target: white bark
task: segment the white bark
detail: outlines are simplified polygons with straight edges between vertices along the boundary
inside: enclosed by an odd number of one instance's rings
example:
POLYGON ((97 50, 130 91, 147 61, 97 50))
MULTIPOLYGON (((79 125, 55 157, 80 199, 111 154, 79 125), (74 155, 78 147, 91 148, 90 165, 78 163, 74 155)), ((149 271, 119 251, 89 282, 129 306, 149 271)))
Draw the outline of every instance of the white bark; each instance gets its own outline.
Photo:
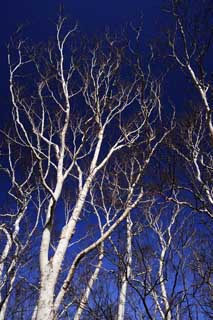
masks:
POLYGON ((8 142, 8 154, 9 168, 4 169, 11 183, 11 187, 8 193, 17 204, 17 212, 9 212, 1 213, 1 217, 4 222, 4 214, 6 218, 12 223, 9 226, 5 223, 0 224, 0 231, 4 236, 5 244, 2 250, 0 258, 0 320, 5 319, 9 301, 10 300, 10 296, 13 291, 17 273, 20 267, 19 260, 21 256, 27 247, 33 235, 37 225, 41 207, 38 208, 37 215, 35 223, 29 231, 28 238, 23 242, 20 235, 20 230, 27 211, 32 191, 28 184, 33 174, 34 164, 32 164, 32 168, 27 173, 23 175, 21 182, 17 178, 16 165, 20 159, 18 158, 14 160, 11 148, 10 142, 8 142))
POLYGON ((103 262, 104 252, 104 243, 102 242, 100 246, 100 251, 99 256, 98 263, 92 275, 89 280, 88 284, 84 293, 80 301, 79 306, 76 313, 74 317, 74 320, 80 320, 82 314, 84 310, 88 303, 89 297, 94 284, 95 283, 97 279, 103 262))
MULTIPOLYGON (((47 208, 40 249, 40 283, 39 298, 32 317, 36 320, 49 320, 57 317, 57 313, 79 263, 84 256, 102 244, 140 201, 143 195, 143 189, 140 185, 140 180, 156 149, 172 129, 173 125, 173 118, 170 126, 160 137, 155 134, 156 129, 161 122, 160 86, 158 82, 151 82, 149 67, 146 85, 141 84, 141 66, 138 65, 138 75, 134 68, 134 79, 129 83, 120 83, 119 69, 122 65, 122 54, 114 52, 107 57, 99 44, 89 51, 87 56, 82 61, 82 68, 75 64, 71 49, 69 58, 66 51, 73 44, 68 41, 71 34, 75 31, 76 27, 66 33, 63 26, 65 19, 60 17, 57 27, 56 46, 56 54, 52 53, 52 46, 45 53, 48 66, 53 65, 54 72, 49 76, 50 69, 45 72, 49 75, 45 77, 44 67, 31 57, 27 59, 23 41, 18 42, 16 62, 12 61, 12 56, 8 53, 8 59, 10 67, 10 89, 13 105, 13 117, 17 136, 15 142, 21 146, 27 147, 31 152, 37 163, 42 187, 46 195, 45 204, 47 208), (143 164, 138 160, 133 159, 137 165, 136 174, 132 172, 128 196, 122 210, 111 219, 108 216, 107 226, 97 240, 76 254, 68 271, 63 284, 58 290, 55 298, 55 289, 65 257, 74 235, 96 176, 108 163, 114 154, 120 150, 126 148, 129 157, 128 149, 140 140, 142 144, 147 143, 143 164), (74 178, 78 186, 75 191, 76 199, 71 211, 62 227, 53 252, 50 251, 52 238, 52 229, 57 206, 61 199, 64 186, 69 179, 72 186, 74 178), (22 68, 31 63, 41 81, 37 83, 37 92, 26 98, 19 89, 19 76, 22 72, 22 68), (80 93, 85 105, 85 117, 75 120, 76 114, 72 115, 72 105, 73 97, 80 93), (132 123, 127 123, 124 113, 133 103, 137 104, 136 108, 140 119, 133 118, 132 123), (108 130, 117 123, 117 138, 109 144, 108 130), (74 90, 76 81, 74 74, 80 79, 80 88, 74 90), (49 110, 52 102, 56 112, 49 110), (83 168, 82 162, 88 163, 88 168, 83 168), (116 90, 112 89, 114 85, 118 86, 116 90), (46 103, 46 96, 50 99, 46 103)), ((83 305, 88 301, 90 290, 98 274, 100 267, 99 263, 83 297, 83 305)), ((122 296, 126 295, 126 284, 124 280, 122 296)), ((131 258, 126 272, 130 274, 131 258)), ((127 250, 131 251, 131 245, 128 241, 127 250)), ((75 317, 80 317, 81 309, 75 317)), ((122 193, 122 186, 117 189, 122 193)))
POLYGON ((55 315, 53 306, 54 292, 55 284, 52 279, 51 275, 53 271, 50 268, 46 267, 46 272, 42 274, 41 279, 41 284, 40 293, 38 301, 38 305, 36 308, 37 313, 36 316, 36 320, 42 320, 54 319, 55 315))
POLYGON ((120 320, 124 320, 125 312, 125 308, 127 297, 127 292, 128 282, 130 278, 131 274, 132 262, 132 223, 130 215, 128 215, 127 220, 127 237, 125 266, 126 269, 122 275, 120 292, 119 296, 118 311, 118 315, 117 319, 120 320))
POLYGON ((159 268, 158 272, 160 285, 161 290, 161 294, 162 302, 164 305, 165 311, 163 320, 164 319, 171 320, 172 318, 169 301, 165 284, 164 271, 164 267, 166 251, 166 247, 164 246, 162 249, 159 262, 159 268))
POLYGON ((68 288, 73 277, 78 264, 84 256, 96 248, 103 242, 108 238, 121 222, 125 220, 133 208, 138 204, 141 199, 143 195, 143 190, 142 188, 136 199, 133 203, 129 203, 128 207, 126 208, 122 214, 103 234, 100 238, 78 254, 74 260, 67 276, 55 300, 55 309, 56 311, 59 307, 61 302, 66 292, 67 288, 68 288))
MULTIPOLYGON (((165 208, 162 210, 159 209, 159 213, 155 216, 151 211, 153 209, 148 209, 147 215, 147 219, 150 226, 157 236, 160 246, 160 252, 158 264, 159 264, 158 269, 158 275, 159 281, 160 293, 154 288, 151 293, 155 302, 162 319, 165 320, 172 320, 172 316, 168 293, 166 285, 165 273, 167 253, 169 250, 173 240, 173 234, 172 230, 174 225, 181 210, 179 205, 173 207, 169 215, 169 209, 165 204, 165 208), (161 215, 167 214, 166 221, 165 226, 161 220, 161 215)), ((154 207, 155 203, 153 199, 152 207, 154 207)), ((162 218, 165 219, 165 217, 162 218)))

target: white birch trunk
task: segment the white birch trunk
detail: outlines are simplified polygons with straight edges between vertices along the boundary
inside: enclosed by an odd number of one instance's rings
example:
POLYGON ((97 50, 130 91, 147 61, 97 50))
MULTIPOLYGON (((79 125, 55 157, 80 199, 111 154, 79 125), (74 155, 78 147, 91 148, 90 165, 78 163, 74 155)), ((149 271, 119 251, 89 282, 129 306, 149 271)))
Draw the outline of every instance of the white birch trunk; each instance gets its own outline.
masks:
POLYGON ((128 280, 131 275, 132 257, 132 222, 130 216, 131 215, 128 215, 127 220, 127 236, 126 255, 126 269, 122 277, 120 293, 119 298, 118 312, 118 316, 117 319, 119 320, 123 320, 124 318, 125 312, 125 308, 127 296, 127 294, 128 280))
POLYGON ((38 305, 37 309, 36 320, 50 320, 54 319, 55 314, 54 313, 53 305, 54 291, 54 283, 50 280, 48 279, 50 278, 49 275, 46 275, 42 281, 43 284, 41 288, 39 298, 38 305))
MULTIPOLYGON (((13 289, 13 285, 15 281, 16 276, 16 272, 15 271, 12 277, 11 275, 10 285, 10 289, 8 293, 7 297, 4 301, 1 307, 0 312, 0 320, 4 320, 7 318, 5 318, 8 306, 9 298, 10 300, 10 295, 13 289)), ((2 302, 1 300, 0 302, 2 302)))
POLYGON ((166 247, 163 247, 161 253, 159 265, 159 272, 158 270, 160 286, 161 290, 162 298, 166 313, 165 311, 165 314, 164 319, 169 320, 171 320, 172 319, 169 302, 168 299, 167 291, 166 289, 164 276, 163 271, 164 264, 166 251, 166 247))
POLYGON ((99 271, 100 273, 100 268, 101 268, 104 255, 104 243, 101 243, 100 253, 99 256, 99 260, 97 265, 90 279, 86 289, 85 292, 82 297, 78 308, 76 313, 74 317, 74 320, 80 320, 80 319, 85 307, 88 303, 89 297, 93 286, 98 277, 99 271))
MULTIPOLYGON (((83 188, 79 194, 79 196, 71 218, 68 223, 63 229, 59 243, 55 253, 50 261, 48 257, 51 237, 51 226, 46 226, 43 232, 40 253, 41 284, 39 299, 36 307, 37 311, 36 320, 49 320, 54 319, 59 306, 54 308, 54 299, 55 287, 57 280, 66 251, 73 234, 84 204, 92 181, 95 175, 94 169, 95 170, 99 155, 103 139, 103 131, 101 128, 99 135, 97 144, 92 161, 91 160, 90 172, 88 177, 85 183, 83 188)), ((55 195, 54 200, 51 198, 47 214, 47 223, 51 218, 52 212, 54 205, 54 201, 57 202, 57 201, 60 196, 64 180, 58 175, 58 183, 55 190, 55 195)))
POLYGON ((5 316, 6 312, 9 299, 9 295, 5 300, 0 310, 0 320, 5 320, 5 316))
POLYGON ((7 308, 7 306, 9 298, 8 296, 5 300, 5 301, 2 307, 1 306, 0 315, 0 320, 4 320, 5 319, 5 315, 7 308))

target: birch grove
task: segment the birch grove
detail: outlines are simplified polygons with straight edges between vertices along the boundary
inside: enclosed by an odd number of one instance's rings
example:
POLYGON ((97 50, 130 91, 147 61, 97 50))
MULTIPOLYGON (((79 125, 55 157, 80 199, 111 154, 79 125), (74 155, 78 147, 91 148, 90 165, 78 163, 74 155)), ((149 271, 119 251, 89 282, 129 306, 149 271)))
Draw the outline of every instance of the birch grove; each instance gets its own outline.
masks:
MULTIPOLYGON (((44 194, 39 207, 42 211, 43 225, 39 256, 40 278, 40 287, 37 301, 33 314, 33 319, 53 319, 57 317, 64 297, 79 264, 86 255, 100 246, 137 205, 143 195, 143 187, 139 182, 156 149, 172 129, 173 120, 168 128, 160 131, 161 113, 162 106, 160 100, 160 83, 151 79, 150 70, 145 76, 140 60, 126 43, 125 39, 110 39, 107 33, 104 41, 96 42, 90 47, 83 45, 80 53, 75 43, 76 26, 66 31, 66 19, 60 17, 57 26, 55 44, 43 49, 29 48, 27 42, 15 39, 8 52, 8 61, 10 68, 10 89, 13 106, 13 119, 15 127, 15 138, 7 134, 9 140, 13 139, 15 144, 22 146, 31 153, 35 164, 39 182, 44 194), (66 256, 71 249, 79 224, 93 198, 90 191, 95 181, 102 171, 104 184, 107 184, 107 168, 121 151, 129 157, 130 164, 133 160, 137 171, 132 172, 125 201, 120 208, 108 215, 105 227, 101 226, 101 218, 99 217, 100 234, 95 234, 94 240, 76 252, 60 282, 60 286, 56 289, 66 256), (64 210, 61 200, 65 186, 71 189, 71 209, 65 220, 62 214, 60 222, 61 226, 57 240, 52 244, 52 236, 56 215, 64 210), (142 160, 130 159, 130 151, 136 143, 142 146, 146 144, 142 160), (25 89, 21 85, 23 72, 35 74, 31 81, 30 77, 25 89), (122 73, 129 68, 129 79, 122 80, 122 73), (114 136, 108 135, 115 125, 114 136), (126 115, 131 109, 131 116, 129 121, 126 115), (39 50, 43 52, 41 57, 39 50)), ((97 276, 97 269, 90 280, 81 304, 88 299, 90 287, 97 276)), ((103 252, 101 248, 99 262, 96 268, 100 268, 103 252)), ((100 210, 93 206, 92 208, 98 217, 100 210)), ((102 187, 99 195, 104 198, 104 192, 102 187)), ((80 308, 75 316, 77 320, 80 316, 80 308)), ((119 187, 119 180, 117 197, 121 197, 119 187)), ((105 204, 105 211, 109 210, 105 204)))
MULTIPOLYGON (((211 85, 203 59, 212 46, 209 34, 199 48, 199 40, 192 45, 185 20, 187 15, 182 13, 182 2, 170 1, 171 7, 167 9, 175 24, 167 34, 166 57, 190 78, 190 85, 200 98, 190 116, 179 116, 167 90, 167 72, 155 65, 160 61, 153 44, 143 53, 143 35, 142 26, 131 23, 129 27, 116 34, 107 29, 101 36, 89 38, 81 33, 78 25, 61 15, 56 22, 53 37, 45 43, 33 44, 22 32, 21 28, 14 34, 8 46, 9 85, 11 102, 11 122, 10 129, 1 130, 0 143, 0 171, 6 196, 4 202, 0 197, 0 253, 0 320, 11 319, 51 320, 62 319, 85 319, 110 320, 147 319, 151 320, 194 319, 204 316, 211 318, 212 301, 209 297, 213 284, 212 259, 208 251, 210 247, 213 197, 212 192, 212 163, 211 140, 213 135, 211 109, 211 85)), ((168 68, 175 78, 178 71, 168 68)))
POLYGON ((174 144, 173 148, 188 166, 188 170, 192 172, 191 177, 194 182, 194 189, 190 191, 197 195, 198 201, 201 202, 200 210, 204 211, 212 217, 212 206, 213 202, 212 195, 212 160, 211 145, 213 129, 212 120, 212 82, 210 73, 208 71, 209 58, 212 53, 212 14, 213 10, 211 2, 207 1, 200 8, 199 3, 190 10, 190 1, 182 2, 171 1, 171 4, 167 11, 172 17, 174 21, 174 26, 168 33, 168 46, 169 56, 181 70, 191 84, 194 95, 188 115, 187 122, 181 124, 179 130, 183 133, 182 137, 187 143, 184 152, 174 144))

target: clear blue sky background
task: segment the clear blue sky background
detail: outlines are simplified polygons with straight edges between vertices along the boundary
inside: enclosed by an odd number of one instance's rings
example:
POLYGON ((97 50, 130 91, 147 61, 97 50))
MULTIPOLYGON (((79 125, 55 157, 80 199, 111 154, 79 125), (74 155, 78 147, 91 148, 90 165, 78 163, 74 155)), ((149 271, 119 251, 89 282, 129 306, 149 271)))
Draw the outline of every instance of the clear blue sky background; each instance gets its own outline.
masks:
POLYGON ((66 13, 79 21, 83 28, 87 28, 89 30, 96 31, 107 24, 113 26, 118 25, 133 19, 142 11, 144 15, 145 28, 152 32, 155 28, 156 22, 160 13, 160 8, 165 0, 101 0, 66 0, 62 1, 52 0, 21 0, 17 1, 13 0, 6 0, 1 6, 0 20, 1 34, 1 42, 3 37, 4 41, 6 41, 9 35, 15 30, 16 26, 25 21, 38 22, 41 24, 34 30, 36 34, 42 33, 46 31, 43 27, 48 19, 53 19, 57 14, 57 10, 61 2, 64 5, 66 13))
MULTIPOLYGON (((81 31, 93 34, 103 31, 105 26, 109 26, 112 30, 117 29, 127 22, 133 21, 139 17, 141 12, 144 17, 144 34, 143 32, 144 44, 149 39, 153 38, 158 31, 160 22, 162 18, 161 8, 165 0, 88 0, 65 0, 61 1, 55 0, 6 0, 1 3, 0 18, 0 64, 1 68, 0 91, 0 100, 1 104, 8 105, 8 78, 7 55, 6 47, 11 35, 15 32, 20 25, 29 23, 25 33, 35 41, 41 41, 46 40, 49 36, 55 34, 54 26, 51 22, 56 21, 60 4, 64 6, 65 15, 70 16, 75 22, 77 19, 81 31)), ((8 108, 3 107, 1 116, 3 116, 8 108)))

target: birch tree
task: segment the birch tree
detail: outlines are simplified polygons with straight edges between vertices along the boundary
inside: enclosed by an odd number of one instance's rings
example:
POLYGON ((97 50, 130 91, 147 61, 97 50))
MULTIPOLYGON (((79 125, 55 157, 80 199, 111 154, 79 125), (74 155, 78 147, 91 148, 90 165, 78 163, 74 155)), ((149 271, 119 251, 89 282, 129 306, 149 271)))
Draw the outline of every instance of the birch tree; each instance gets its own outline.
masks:
POLYGON ((20 270, 23 269, 24 263, 27 267, 28 262, 23 263, 22 256, 27 254, 38 225, 41 213, 42 204, 40 196, 41 192, 32 177, 34 172, 35 163, 30 156, 26 172, 20 176, 21 167, 22 163, 20 149, 17 153, 17 149, 15 145, 8 139, 6 148, 4 148, 4 160, 1 162, 5 164, 5 167, 1 166, 1 170, 2 178, 7 180, 9 187, 7 202, 11 203, 9 207, 6 203, 0 210, 1 220, 0 228, 1 240, 0 279, 0 319, 5 319, 7 309, 10 297, 20 280, 20 270), (31 201, 32 196, 37 199, 37 203, 31 201), (31 202, 31 209, 28 207, 31 202))
POLYGON ((70 28, 66 19, 60 16, 56 26, 55 40, 45 45, 32 46, 16 34, 8 48, 8 59, 10 75, 10 90, 13 108, 12 113, 16 137, 15 142, 31 154, 36 167, 32 172, 38 174, 38 179, 44 194, 41 200, 46 210, 42 214, 43 227, 39 253, 40 281, 37 300, 32 317, 37 320, 56 319, 63 310, 62 305, 80 263, 93 250, 100 249, 99 261, 85 291, 75 317, 79 319, 82 312, 82 306, 88 301, 91 287, 96 278, 102 259, 104 243, 120 223, 125 220, 140 201, 144 192, 141 180, 156 150, 174 127, 174 118, 170 119, 167 126, 162 124, 161 83, 151 77, 151 65, 144 71, 142 61, 125 35, 113 36, 106 32, 103 39, 89 43, 87 40, 81 41, 76 24, 70 28), (113 213, 113 218, 103 226, 99 216, 99 209, 93 206, 93 197, 91 191, 96 180, 101 174, 107 185, 107 175, 104 168, 111 169, 117 155, 122 151, 131 165, 131 153, 137 145, 143 150, 140 161, 133 157, 134 165, 137 169, 130 182, 127 194, 121 183, 118 187, 120 198, 124 197, 123 207, 113 213), (100 231, 93 240, 84 243, 81 228, 89 207, 96 213, 100 231), (70 211, 65 209, 62 199, 65 190, 69 190, 70 198, 70 211), (56 225, 59 220, 59 234, 57 239, 53 238, 56 225))
POLYGON ((142 204, 144 215, 141 222, 141 232, 133 237, 133 250, 132 257, 133 261, 131 271, 132 275, 128 282, 129 288, 129 295, 136 296, 137 305, 131 308, 136 308, 139 320, 140 316, 144 319, 184 319, 190 317, 194 319, 196 312, 195 302, 192 295, 194 284, 193 280, 187 277, 190 267, 191 259, 194 246, 195 232, 194 226, 189 227, 189 222, 193 215, 180 206, 163 200, 159 197, 155 197, 142 204))
POLYGON ((211 1, 197 2, 196 4, 191 1, 171 1, 170 6, 167 11, 172 18, 173 26, 168 32, 168 55, 180 69, 188 82, 191 89, 191 95, 187 97, 188 101, 187 121, 180 124, 178 131, 182 133, 182 140, 187 141, 186 145, 186 149, 173 145, 173 149, 180 155, 188 168, 188 175, 193 174, 194 185, 196 185, 194 192, 199 201, 202 203, 200 209, 212 217, 212 154, 211 149, 213 132, 212 117, 212 79, 209 71, 212 52, 212 15, 213 9, 211 1))

